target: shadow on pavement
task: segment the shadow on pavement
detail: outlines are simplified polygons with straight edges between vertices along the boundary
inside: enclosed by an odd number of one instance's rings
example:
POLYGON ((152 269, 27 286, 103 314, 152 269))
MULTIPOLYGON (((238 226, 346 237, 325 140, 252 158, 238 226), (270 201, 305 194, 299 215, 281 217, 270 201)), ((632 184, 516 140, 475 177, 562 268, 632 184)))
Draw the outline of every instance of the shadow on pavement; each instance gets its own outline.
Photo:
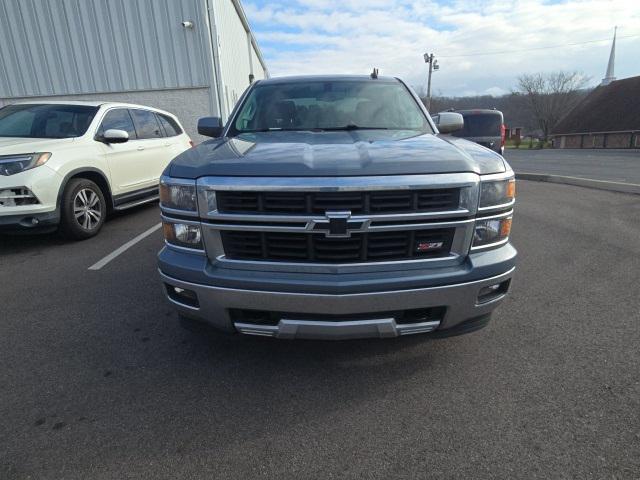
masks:
MULTIPOLYGON (((65 238, 56 231, 51 229, 14 232, 0 232, 0 256, 9 254, 24 253, 28 253, 34 250, 39 250, 46 247, 61 246, 72 244, 76 244, 80 245, 87 241, 94 239, 103 239, 107 236, 113 234, 113 228, 117 229, 122 226, 127 226, 131 223, 135 224, 140 215, 144 215, 150 212, 157 211, 159 220, 159 212, 157 202, 151 202, 151 203, 138 206, 132 208, 124 211, 114 211, 109 214, 101 231, 97 236, 87 240, 78 242, 74 240, 65 238)), ((140 228, 145 227, 146 223, 140 226, 140 228)))

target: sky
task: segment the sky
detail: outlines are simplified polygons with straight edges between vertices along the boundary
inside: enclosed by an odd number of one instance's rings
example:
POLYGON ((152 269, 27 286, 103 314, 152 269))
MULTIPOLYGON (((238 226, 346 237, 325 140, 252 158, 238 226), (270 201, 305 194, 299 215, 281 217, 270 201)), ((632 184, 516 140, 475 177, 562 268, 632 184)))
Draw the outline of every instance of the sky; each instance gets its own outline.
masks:
POLYGON ((381 74, 400 77, 417 89, 426 89, 427 67, 423 59, 423 53, 434 53, 441 68, 432 77, 432 95, 459 96, 508 93, 516 87, 518 74, 563 70, 579 71, 591 77, 590 86, 596 86, 604 76, 611 46, 614 26, 618 26, 615 72, 617 79, 640 75, 640 0, 580 1, 464 1, 434 2, 427 0, 293 0, 278 2, 259 0, 244 0, 243 4, 271 76, 303 74, 368 74, 376 66, 381 74), (566 45, 589 42, 581 45, 566 45))

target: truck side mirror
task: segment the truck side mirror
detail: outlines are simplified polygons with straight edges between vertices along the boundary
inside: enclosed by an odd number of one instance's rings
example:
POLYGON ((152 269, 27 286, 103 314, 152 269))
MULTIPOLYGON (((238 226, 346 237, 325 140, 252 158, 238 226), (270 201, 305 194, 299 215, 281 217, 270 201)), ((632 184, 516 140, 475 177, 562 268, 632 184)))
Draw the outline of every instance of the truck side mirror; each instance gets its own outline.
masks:
POLYGON ((222 122, 220 117, 203 117, 198 120, 197 129, 198 133, 205 136, 216 138, 221 136, 223 131, 223 127, 222 122))

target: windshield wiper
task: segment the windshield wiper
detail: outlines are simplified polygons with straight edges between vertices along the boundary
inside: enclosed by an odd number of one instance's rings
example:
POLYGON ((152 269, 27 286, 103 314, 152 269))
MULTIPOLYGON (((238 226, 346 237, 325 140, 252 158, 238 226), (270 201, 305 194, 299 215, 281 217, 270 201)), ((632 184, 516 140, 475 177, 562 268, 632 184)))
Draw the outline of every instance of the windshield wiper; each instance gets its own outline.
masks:
POLYGON ((245 130, 240 130, 240 133, 258 133, 271 132, 292 131, 310 131, 317 130, 314 128, 289 128, 273 127, 268 128, 255 129, 245 130))
POLYGON ((297 128, 284 128, 276 127, 256 129, 246 130, 242 130, 241 133, 256 133, 269 132, 292 131, 310 131, 314 132, 329 131, 340 131, 363 130, 391 130, 391 128, 385 127, 372 127, 360 126, 353 124, 346 124, 348 125, 333 127, 319 127, 297 128))
POLYGON ((332 131, 340 131, 361 130, 389 130, 389 127, 375 127, 359 126, 355 124, 351 123, 343 126, 333 127, 319 127, 313 130, 332 131))

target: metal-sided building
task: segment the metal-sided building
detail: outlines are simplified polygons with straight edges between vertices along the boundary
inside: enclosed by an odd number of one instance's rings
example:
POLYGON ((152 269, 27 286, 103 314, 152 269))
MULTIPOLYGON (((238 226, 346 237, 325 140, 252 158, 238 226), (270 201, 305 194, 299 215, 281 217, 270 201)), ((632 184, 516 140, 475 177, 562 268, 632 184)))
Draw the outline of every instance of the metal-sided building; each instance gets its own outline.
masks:
POLYGON ((239 0, 1 0, 0 5, 0 107, 21 100, 97 100, 130 102, 161 108, 177 115, 193 139, 201 139, 196 132, 197 117, 211 115, 227 117, 240 96, 252 79, 258 80, 268 76, 267 68, 239 0))

